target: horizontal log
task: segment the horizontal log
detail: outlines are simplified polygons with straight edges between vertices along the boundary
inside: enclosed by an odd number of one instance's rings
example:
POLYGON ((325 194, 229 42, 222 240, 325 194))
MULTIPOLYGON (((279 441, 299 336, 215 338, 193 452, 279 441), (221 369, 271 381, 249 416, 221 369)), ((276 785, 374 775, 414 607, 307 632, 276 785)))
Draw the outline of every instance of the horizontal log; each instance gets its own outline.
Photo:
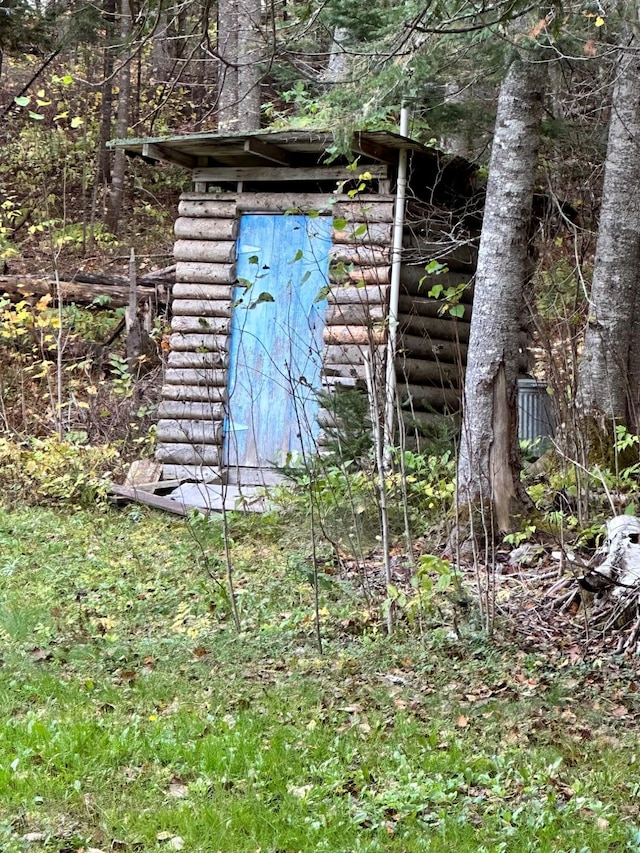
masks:
POLYGON ((170 351, 167 362, 169 367, 174 368, 190 368, 194 369, 213 368, 223 368, 227 366, 228 362, 228 354, 220 352, 202 352, 170 351))
MULTIPOLYGON (((433 433, 434 428, 450 422, 459 408, 459 404, 453 407, 446 405, 439 406, 436 411, 426 412, 403 412, 402 416, 405 429, 408 433, 417 431, 419 434, 427 436, 433 433)), ((454 417, 452 427, 454 427, 457 421, 454 417)))
MULTIPOLYGON (((89 305, 95 302, 98 308, 104 299, 104 308, 122 307, 129 304, 129 285, 124 286, 81 283, 63 281, 58 283, 64 302, 82 305, 89 305)), ((22 299, 31 295, 39 297, 49 295, 53 297, 56 295, 56 283, 54 278, 19 276, 0 276, 0 294, 4 292, 12 299, 22 299)), ((138 302, 149 300, 159 304, 165 304, 167 297, 166 287, 139 286, 136 293, 138 302)))
POLYGON ((223 201, 217 200, 215 194, 208 194, 205 199, 199 198, 195 200, 188 198, 186 194, 181 196, 178 205, 178 213, 179 217, 228 219, 235 220, 237 213, 237 208, 235 200, 227 201, 223 201))
POLYGON ((373 345, 385 343, 387 334, 385 328, 371 328, 348 326, 325 326, 323 333, 323 340, 325 345, 338 344, 350 345, 351 344, 369 344, 373 345))
MULTIPOLYGON (((358 174, 344 166, 283 167, 241 167, 220 166, 193 169, 192 176, 194 183, 220 183, 241 181, 252 182, 281 182, 285 185, 297 181, 308 181, 312 182, 323 181, 343 180, 358 181, 358 174)), ((388 167, 383 165, 369 165, 366 169, 374 179, 386 179, 388 172, 388 167)))
POLYGON ((368 304, 345 304, 331 305, 327 308, 325 320, 327 326, 335 325, 340 326, 370 326, 374 323, 381 324, 386 318, 386 308, 384 305, 367 303, 368 304))
MULTIPOLYGON (((227 371, 218 369, 167 368, 165 375, 165 383, 169 385, 207 387, 220 387, 226 390, 227 382, 227 371)), ((185 399, 198 399, 192 397, 190 398, 185 397, 185 399)))
POLYGON ((221 403, 215 403, 187 401, 163 400, 158 409, 158 418, 163 419, 222 421, 224 418, 224 405, 221 403))
POLYGON ((422 317, 403 314, 399 320, 399 336, 402 340, 405 348, 413 348, 423 352, 429 344, 429 339, 460 341, 468 344, 470 331, 470 324, 451 317, 437 318, 422 317))
POLYGON ((230 241, 236 239, 238 228, 238 219, 197 218, 180 216, 176 219, 174 225, 174 234, 177 239, 197 240, 230 241))
POLYGON ((199 465, 178 465, 166 464, 162 466, 162 480, 170 480, 193 481, 205 483, 222 483, 222 477, 220 469, 209 466, 199 465))
POLYGON ((441 242, 434 241, 429 233, 426 239, 417 238, 405 231, 404 247, 408 256, 425 258, 425 263, 435 260, 445 265, 453 271, 474 273, 477 263, 477 250, 475 246, 462 241, 458 243, 445 237, 441 242))
POLYGON ((334 244, 359 245, 365 245, 372 244, 386 246, 391 245, 392 231, 392 224, 388 223, 374 223, 350 222, 342 229, 338 230, 334 228, 332 232, 332 236, 334 244))
POLYGON ((343 305, 386 305, 388 301, 389 291, 389 287, 386 285, 379 286, 374 284, 361 287, 353 285, 344 287, 338 286, 332 286, 326 298, 330 304, 343 305))
POLYGON ((209 445, 219 445, 222 440, 222 421, 194 420, 159 419, 156 429, 157 441, 162 444, 171 443, 191 443, 209 445))
MULTIPOLYGON (((291 192, 273 193, 250 193, 244 192, 239 194, 233 193, 182 193, 180 202, 200 202, 218 205, 228 202, 237 205, 237 212, 283 212, 290 211, 303 214, 311 212, 324 212, 338 218, 344 218, 351 222, 393 222, 394 214, 394 200, 392 196, 384 195, 371 195, 355 199, 345 194, 321 193, 295 193, 291 192)), ((183 210, 179 208, 180 215, 187 215, 183 210)))
POLYGON ((424 359, 406 358, 396 358, 396 375, 410 384, 416 384, 431 383, 449 388, 461 386, 462 382, 461 372, 457 365, 438 363, 424 359))
MULTIPOLYGON (((436 298, 401 295, 399 299, 399 311, 401 315, 429 317, 448 319, 453 316, 447 308, 452 304, 445 300, 436 298)), ((470 323, 472 311, 471 304, 462 304, 463 313, 462 317, 455 318, 470 323)))
POLYGON ((176 283, 189 283, 207 285, 209 286, 233 284, 236 280, 236 267, 235 263, 205 263, 184 261, 176 263, 176 283))
MULTIPOLYGON (((211 334, 215 335, 228 334, 230 330, 230 320, 228 317, 196 316, 187 315, 183 316, 173 316, 171 322, 171 331, 186 334, 211 334)), ((215 349, 220 349, 216 345, 215 349)))
MULTIPOLYGON (((468 345, 457 341, 444 341, 428 337, 424 339, 426 346, 424 349, 423 356, 431 361, 440 361, 465 365, 466 363, 468 345)), ((419 336, 422 349, 422 344, 423 336, 419 336)), ((399 346, 402 353, 402 339, 399 346)))
POLYGON ((357 376, 344 376, 338 374, 334 375, 327 375, 322 377, 323 390, 336 391, 346 389, 359 389, 364 387, 365 381, 363 377, 357 376))
POLYGON ((364 365, 360 364, 333 364, 329 365, 325 364, 321 369, 321 373, 323 384, 335 385, 337 379, 347 379, 352 380, 351 384, 355 385, 365 380, 365 372, 364 365))
POLYGON ((411 406, 415 410, 428 410, 446 408, 453 410, 459 408, 462 394, 460 390, 448 388, 424 386, 412 384, 406 384, 398 377, 397 394, 402 407, 407 413, 411 413, 411 406))
POLYGON ((473 300, 473 276, 469 273, 451 271, 438 274, 427 274, 425 268, 426 264, 403 264, 401 268, 401 290, 411 294, 426 297, 433 286, 440 285, 445 289, 452 287, 456 288, 462 285, 466 285, 461 301, 467 304, 471 304, 473 300))
MULTIPOLYGON (((180 239, 174 243, 174 256, 177 262, 205 263, 226 264, 235 262, 236 254, 236 241, 228 241, 186 240, 180 239)), ((176 274, 177 280, 183 280, 177 267, 176 274)))
POLYGON ((210 302, 226 303, 228 306, 233 301, 235 286, 230 284, 213 284, 181 283, 175 283, 173 290, 173 299, 192 299, 210 302))
POLYGON ((330 259, 333 263, 355 264, 367 267, 379 265, 384 267, 390 263, 390 250, 384 247, 362 246, 352 246, 340 244, 334 244, 329 251, 330 259))
POLYGON ((372 347, 368 345, 361 346, 353 345, 337 345, 333 344, 325 346, 323 353, 323 364, 329 365, 334 364, 363 364, 366 358, 371 359, 372 357, 377 360, 384 359, 386 351, 386 347, 384 345, 372 347))
POLYGON ((166 384, 162 389, 162 396, 163 400, 189 401, 198 402, 205 402, 210 405, 216 403, 225 401, 227 395, 226 386, 202 386, 177 384, 171 385, 166 384))
POLYGON ((330 269, 329 276, 331 282, 339 286, 348 286, 350 283, 352 287, 358 286, 362 284, 367 285, 371 284, 388 285, 390 281, 391 271, 391 267, 383 266, 368 267, 360 265, 354 268, 330 269))
POLYGON ((158 445, 156 449, 155 457, 157 461, 163 464, 186 465, 199 465, 216 466, 220 464, 220 450, 219 445, 179 443, 166 443, 158 445))
POLYGON ((184 351, 197 351, 201 350, 212 351, 226 352, 229 345, 229 336, 225 334, 218 335, 214 334, 196 334, 176 332, 170 336, 169 342, 171 350, 184 351))
POLYGON ((230 317, 232 312, 231 305, 231 298, 226 299, 181 299, 173 297, 171 308, 174 316, 191 316, 214 317, 226 318, 230 317))

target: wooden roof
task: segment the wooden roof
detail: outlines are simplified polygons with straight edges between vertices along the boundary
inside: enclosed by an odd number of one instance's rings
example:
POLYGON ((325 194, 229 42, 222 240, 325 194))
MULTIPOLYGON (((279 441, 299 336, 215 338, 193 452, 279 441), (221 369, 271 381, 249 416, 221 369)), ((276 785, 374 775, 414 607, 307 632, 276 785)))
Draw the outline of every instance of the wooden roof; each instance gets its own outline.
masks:
MULTIPOLYGON (((334 144, 334 136, 330 131, 284 130, 280 131, 259 131, 248 133, 221 134, 208 132, 166 137, 117 140, 110 143, 110 147, 124 147, 128 154, 141 156, 148 161, 164 160, 190 168, 213 166, 248 167, 273 166, 291 167, 316 166, 327 161, 327 153, 334 144)), ((399 150, 408 150, 433 161, 440 159, 440 152, 408 138, 386 131, 362 131, 354 134, 351 145, 352 154, 359 156, 359 164, 380 163, 397 164, 399 150)), ((334 162, 345 162, 347 157, 340 157, 334 162)))

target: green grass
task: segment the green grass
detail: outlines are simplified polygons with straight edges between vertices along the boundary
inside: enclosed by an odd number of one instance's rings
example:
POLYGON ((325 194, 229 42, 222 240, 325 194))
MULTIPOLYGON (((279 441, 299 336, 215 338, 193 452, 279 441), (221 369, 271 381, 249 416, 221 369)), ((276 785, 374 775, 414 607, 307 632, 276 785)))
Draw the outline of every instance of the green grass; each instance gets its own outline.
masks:
POLYGON ((269 518, 234 522, 232 551, 243 630, 235 633, 226 598, 220 529, 216 524, 200 524, 191 532, 185 522, 138 510, 61 513, 32 509, 0 515, 0 849, 5 853, 27 850, 220 851, 231 853, 289 853, 317 851, 457 851, 640 851, 640 791, 636 718, 640 710, 633 665, 602 660, 571 666, 562 653, 525 652, 506 642, 489 644, 467 625, 460 641, 438 628, 419 638, 402 626, 393 640, 386 638, 353 588, 333 575, 321 589, 325 654, 320 658, 314 643, 311 590, 303 570, 304 555, 285 552, 279 522, 269 518))

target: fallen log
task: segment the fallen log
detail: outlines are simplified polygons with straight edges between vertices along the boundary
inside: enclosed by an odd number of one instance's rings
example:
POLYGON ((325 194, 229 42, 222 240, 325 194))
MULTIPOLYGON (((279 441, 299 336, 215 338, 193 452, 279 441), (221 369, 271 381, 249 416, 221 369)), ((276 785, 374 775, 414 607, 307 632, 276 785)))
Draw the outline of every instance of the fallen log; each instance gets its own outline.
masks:
MULTIPOLYGON (((127 280, 122 284, 118 284, 114 278, 111 284, 70 281, 61 281, 57 283, 54 277, 20 276, 0 276, 0 293, 5 292, 13 301, 32 296, 42 297, 48 295, 55 299, 58 286, 64 302, 110 308, 127 306, 129 299, 129 284, 127 280)), ((164 286, 141 285, 137 289, 138 302, 150 299, 160 305, 165 305, 168 299, 168 288, 164 286)))

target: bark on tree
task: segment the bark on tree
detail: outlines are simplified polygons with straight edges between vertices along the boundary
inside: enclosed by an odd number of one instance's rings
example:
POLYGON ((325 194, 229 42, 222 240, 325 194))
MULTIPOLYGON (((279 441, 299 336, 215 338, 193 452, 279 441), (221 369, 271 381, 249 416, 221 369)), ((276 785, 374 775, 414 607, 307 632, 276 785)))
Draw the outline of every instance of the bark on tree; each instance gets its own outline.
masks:
MULTIPOLYGON (((129 0, 121 0, 121 25, 120 29, 122 42, 127 53, 122 59, 122 65, 119 75, 119 88, 116 133, 117 137, 121 139, 126 138, 128 134, 131 100, 130 42, 132 31, 132 17, 129 0)), ((113 234, 117 233, 120 214, 124 196, 124 189, 126 170, 126 153, 123 147, 118 147, 115 153, 105 223, 108 230, 113 234)))
POLYGON ((105 40, 103 60, 103 75, 100 131, 98 147, 98 164, 96 180, 97 184, 109 184, 111 177, 111 153, 105 146, 111 137, 111 127, 113 100, 114 40, 116 0, 104 0, 103 11, 103 17, 105 29, 105 40))
POLYGON ((218 76, 218 130, 225 132, 241 132, 259 129, 261 100, 260 90, 261 28, 261 0, 218 0, 218 54, 221 60, 218 76))
MULTIPOLYGON (((636 28, 627 27, 622 33, 613 94, 599 227, 583 358, 579 367, 578 384, 578 405, 582 415, 592 419, 604 433, 611 433, 614 422, 624 423, 635 434, 640 428, 640 348, 639 343, 640 273, 640 37, 636 28)), ((589 444, 593 445, 592 437, 587 436, 589 444)))
MULTIPOLYGON (((523 290, 526 273, 528 236, 537 160, 544 82, 543 66, 517 58, 511 65, 500 91, 479 251, 464 397, 463 424, 458 470, 457 493, 460 516, 458 535, 471 518, 479 518, 485 531, 509 531, 520 525, 527 498, 520 481, 520 459, 517 418, 517 388, 519 332, 524 308, 523 290)), ((477 537, 482 531, 472 531, 477 537)))

